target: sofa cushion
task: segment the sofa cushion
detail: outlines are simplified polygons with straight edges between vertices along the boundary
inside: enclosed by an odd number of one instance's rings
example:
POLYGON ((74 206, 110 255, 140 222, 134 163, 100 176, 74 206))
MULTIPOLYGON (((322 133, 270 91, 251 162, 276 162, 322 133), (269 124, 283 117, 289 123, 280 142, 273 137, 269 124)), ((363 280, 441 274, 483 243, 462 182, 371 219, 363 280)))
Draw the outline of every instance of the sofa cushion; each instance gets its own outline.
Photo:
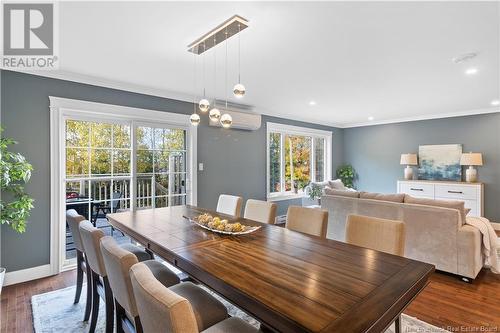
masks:
POLYGON ((464 201, 452 200, 438 200, 434 199, 422 198, 413 197, 407 194, 403 202, 410 204, 415 204, 431 206, 442 207, 446 208, 457 209, 460 213, 461 219, 461 223, 464 224, 466 220, 466 214, 464 205, 464 201))
POLYGON ((405 194, 386 194, 378 193, 364 192, 360 192, 360 196, 359 197, 363 199, 368 199, 386 201, 394 202, 399 203, 403 203, 405 196, 405 194))
POLYGON ((325 194, 327 195, 331 195, 348 197, 355 198, 359 198, 359 192, 355 191, 345 190, 339 190, 326 187, 325 190, 325 194))
POLYGON ((332 180, 328 181, 328 186, 333 189, 338 190, 345 190, 346 188, 343 183, 340 179, 335 179, 337 180, 332 180))

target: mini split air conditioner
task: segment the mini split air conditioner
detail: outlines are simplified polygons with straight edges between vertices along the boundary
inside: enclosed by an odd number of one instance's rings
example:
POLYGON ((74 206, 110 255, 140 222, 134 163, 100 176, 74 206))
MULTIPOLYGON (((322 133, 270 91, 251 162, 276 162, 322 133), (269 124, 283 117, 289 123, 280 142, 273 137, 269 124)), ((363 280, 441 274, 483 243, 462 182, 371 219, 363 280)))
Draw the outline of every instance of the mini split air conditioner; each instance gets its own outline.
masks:
MULTIPOLYGON (((261 127, 261 118, 262 118, 260 114, 251 113, 247 111, 242 111, 232 107, 229 107, 226 109, 222 107, 218 107, 221 113, 222 114, 226 113, 230 114, 232 118, 232 122, 231 129, 238 129, 254 131, 257 130, 261 127)), ((210 121, 210 126, 214 126, 221 127, 220 122, 214 122, 216 123, 210 121)))

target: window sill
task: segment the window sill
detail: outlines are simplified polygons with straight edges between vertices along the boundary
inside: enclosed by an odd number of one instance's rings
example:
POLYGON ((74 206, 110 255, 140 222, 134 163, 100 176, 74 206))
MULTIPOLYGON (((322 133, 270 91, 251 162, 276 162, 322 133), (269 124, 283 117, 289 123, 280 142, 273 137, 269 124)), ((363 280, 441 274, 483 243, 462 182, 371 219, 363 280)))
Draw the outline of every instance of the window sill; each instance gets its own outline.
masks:
POLYGON ((271 202, 278 201, 290 200, 295 199, 299 199, 308 197, 309 196, 304 193, 300 193, 294 194, 296 193, 293 193, 289 194, 284 194, 268 196, 267 199, 267 201, 271 202))

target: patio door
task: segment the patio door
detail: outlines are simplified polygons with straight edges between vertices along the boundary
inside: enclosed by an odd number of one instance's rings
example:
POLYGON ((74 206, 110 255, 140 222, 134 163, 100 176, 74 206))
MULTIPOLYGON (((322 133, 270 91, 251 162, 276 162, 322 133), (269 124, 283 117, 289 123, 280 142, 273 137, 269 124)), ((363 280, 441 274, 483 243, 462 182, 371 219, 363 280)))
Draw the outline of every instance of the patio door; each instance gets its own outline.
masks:
MULTIPOLYGON (((130 119, 117 117, 107 118, 100 115, 93 117, 88 113, 67 111, 61 118, 61 167, 63 186, 62 193, 62 213, 69 209, 74 209, 108 234, 113 233, 104 215, 118 211, 164 207, 193 203, 192 183, 193 167, 193 137, 188 124, 181 126, 177 123, 161 122, 152 122, 147 118, 143 120, 139 118, 130 119)), ((76 254, 72 238, 64 218, 60 218, 61 240, 64 246, 60 246, 61 269, 74 266, 76 254), (62 237, 62 229, 66 230, 62 237)), ((112 235, 120 241, 124 241, 120 233, 116 232, 112 235)))

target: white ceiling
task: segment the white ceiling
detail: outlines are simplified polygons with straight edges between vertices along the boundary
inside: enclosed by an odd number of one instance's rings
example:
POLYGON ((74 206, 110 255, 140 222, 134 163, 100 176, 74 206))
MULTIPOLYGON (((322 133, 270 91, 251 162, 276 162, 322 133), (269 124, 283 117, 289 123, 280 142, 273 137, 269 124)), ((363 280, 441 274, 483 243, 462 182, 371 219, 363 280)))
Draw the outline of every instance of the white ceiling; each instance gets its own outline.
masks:
MULTIPOLYGON (((187 45, 234 14, 238 14, 250 20, 250 27, 241 33, 242 81, 248 89, 243 100, 234 100, 229 92, 237 79, 237 39, 229 41, 228 91, 232 100, 254 106, 256 112, 324 124, 347 126, 365 123, 370 116, 375 118, 374 123, 406 119, 430 118, 455 114, 491 111, 490 101, 500 98, 500 51, 499 2, 276 2, 203 2, 199 3, 161 2, 140 3, 136 2, 60 2, 60 69, 65 74, 97 78, 103 82, 113 82, 162 95, 188 99, 202 89, 202 68, 200 59, 198 70, 198 89, 194 89, 193 70, 193 55, 187 52, 187 45), (467 52, 478 52, 479 56, 465 64, 453 64, 451 58, 467 52), (477 67, 478 75, 467 76, 463 73, 467 67, 477 67), (308 105, 311 100, 317 102, 315 106, 308 105)), ((207 52, 207 93, 220 99, 225 97, 223 74, 225 45, 216 47, 218 76, 216 94, 213 85, 213 52, 207 52)))

